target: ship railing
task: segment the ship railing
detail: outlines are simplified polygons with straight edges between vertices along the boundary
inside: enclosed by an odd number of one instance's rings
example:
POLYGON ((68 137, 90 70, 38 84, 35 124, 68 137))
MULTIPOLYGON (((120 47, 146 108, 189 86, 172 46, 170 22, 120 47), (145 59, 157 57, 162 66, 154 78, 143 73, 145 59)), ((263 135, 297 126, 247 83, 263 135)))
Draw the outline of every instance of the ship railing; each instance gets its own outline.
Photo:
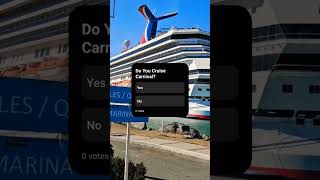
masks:
POLYGON ((189 99, 194 99, 192 100, 196 99, 200 101, 210 101, 210 97, 208 96, 189 96, 189 99))
POLYGON ((182 28, 184 27, 172 27, 170 28, 162 28, 159 30, 156 31, 160 34, 156 35, 159 36, 168 32, 172 30, 185 31, 183 30, 187 31, 190 30, 188 31, 193 30, 197 30, 205 32, 208 32, 198 27, 182 28))
POLYGON ((296 125, 301 125, 312 124, 315 126, 319 126, 320 128, 320 111, 313 111, 295 110, 274 110, 256 109, 258 110, 253 110, 252 116, 262 117, 279 118, 287 118, 292 119, 294 120, 296 125))
POLYGON ((12 0, 2 0, 1 2, 0 0, 0 5, 2 5, 9 2, 14 1, 12 0))
POLYGON ((284 33, 280 32, 282 33, 277 33, 269 35, 256 36, 252 38, 252 41, 255 42, 260 42, 273 40, 288 39, 306 39, 306 37, 310 38, 311 37, 315 37, 313 38, 318 39, 320 35, 320 33, 284 33))
MULTIPOLYGON (((252 117, 256 117, 255 122, 259 124, 259 117, 263 118, 267 118, 278 119, 280 123, 284 120, 289 123, 293 125, 295 125, 303 127, 320 127, 320 111, 315 111, 295 110, 285 110, 265 109, 252 109, 252 117)), ((269 123, 264 124, 268 126, 269 123)))
POLYGON ((272 69, 273 71, 276 70, 293 70, 310 71, 320 71, 320 65, 311 65, 303 64, 305 65, 301 64, 275 64, 277 65, 273 65, 272 69))
POLYGON ((297 110, 295 115, 296 125, 299 125, 312 124, 313 126, 320 127, 320 111, 307 111, 297 110))
POLYGON ((254 42, 259 42, 271 40, 275 40, 284 39, 285 37, 283 33, 278 33, 270 35, 257 36, 253 37, 252 40, 254 42))
MULTIPOLYGON (((1 17, 0 20, 4 22, 4 21, 20 17, 26 14, 35 12, 58 4, 61 3, 65 2, 65 0, 51 0, 49 1, 40 1, 36 3, 30 3, 18 9, 18 11, 14 11, 6 16, 1 17)), ((1 6, 1 2, 0 4, 1 6)))

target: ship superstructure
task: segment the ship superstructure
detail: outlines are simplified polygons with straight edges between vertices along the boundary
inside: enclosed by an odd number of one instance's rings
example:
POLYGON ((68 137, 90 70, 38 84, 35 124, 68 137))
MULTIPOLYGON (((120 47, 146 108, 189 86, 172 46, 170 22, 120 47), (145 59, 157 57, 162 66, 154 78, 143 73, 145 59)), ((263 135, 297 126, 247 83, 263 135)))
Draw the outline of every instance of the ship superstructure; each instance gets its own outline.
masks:
POLYGON ((78 6, 89 4, 105 4, 106 0, 6 0, 0 2, 0 76, 7 77, 13 77, 61 81, 67 81, 68 77, 68 28, 69 14, 78 6))

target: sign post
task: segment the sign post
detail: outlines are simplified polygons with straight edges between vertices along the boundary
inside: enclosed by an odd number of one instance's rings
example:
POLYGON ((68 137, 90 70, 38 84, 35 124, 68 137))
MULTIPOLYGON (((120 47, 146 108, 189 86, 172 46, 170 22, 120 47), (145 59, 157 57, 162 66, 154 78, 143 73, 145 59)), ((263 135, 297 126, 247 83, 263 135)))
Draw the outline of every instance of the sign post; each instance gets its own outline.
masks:
POLYGON ((161 131, 161 135, 163 135, 164 129, 164 119, 162 118, 161 117, 162 121, 162 126, 161 131))
POLYGON ((129 178, 128 172, 129 168, 129 155, 130 133, 130 122, 147 122, 149 118, 145 117, 137 117, 133 116, 130 105, 131 103, 131 88, 123 87, 119 87, 111 86, 110 91, 110 100, 111 104, 110 109, 110 120, 113 122, 126 122, 127 127, 126 140, 125 162, 124 179, 124 180, 128 180, 129 178), (121 105, 118 104, 120 103, 121 105))
POLYGON ((125 167, 124 176, 124 180, 128 180, 128 176, 129 162, 129 151, 130 135, 130 124, 131 123, 127 122, 127 129, 126 144, 125 159, 125 167))

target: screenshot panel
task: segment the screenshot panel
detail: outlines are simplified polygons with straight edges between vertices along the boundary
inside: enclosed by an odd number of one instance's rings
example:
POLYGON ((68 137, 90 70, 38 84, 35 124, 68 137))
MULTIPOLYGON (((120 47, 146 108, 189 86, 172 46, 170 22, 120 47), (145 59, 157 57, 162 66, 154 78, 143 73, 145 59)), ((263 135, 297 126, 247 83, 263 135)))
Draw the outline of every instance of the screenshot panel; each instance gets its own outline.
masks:
MULTIPOLYGON (((129 146, 136 152, 132 158, 135 162, 143 162, 147 169, 147 176, 163 179, 210 179, 210 60, 210 1, 206 0, 197 2, 193 1, 169 0, 162 1, 143 1, 117 2, 115 17, 111 19, 110 47, 111 51, 110 68, 110 77, 111 91, 115 88, 122 88, 117 92, 111 94, 120 98, 110 100, 111 118, 111 139, 119 139, 126 140, 128 131, 127 122, 130 122, 130 141, 148 145, 152 144, 156 149, 151 150, 145 147, 138 153, 134 142, 129 146), (162 153, 159 148, 166 150, 162 153), (131 95, 127 96, 128 90, 131 95)), ((125 146, 115 142, 113 144, 115 149, 121 149, 124 153, 114 152, 118 155, 126 156, 125 146)))
MULTIPOLYGON (((34 180, 79 179, 181 179, 210 179, 210 168, 214 168, 210 162, 215 156, 209 153, 215 148, 211 144, 217 137, 226 142, 235 141, 241 132, 234 126, 228 126, 233 134, 227 133, 220 128, 212 134, 214 115, 220 113, 211 113, 211 109, 218 104, 214 94, 231 92, 232 96, 221 98, 230 102, 236 95, 236 82, 219 92, 213 85, 218 77, 215 73, 219 68, 215 67, 215 54, 218 50, 215 43, 210 4, 243 7, 249 12, 252 20, 252 38, 247 40, 252 43, 252 56, 244 60, 235 52, 242 48, 230 49, 236 42, 229 43, 225 49, 228 55, 235 56, 234 61, 242 62, 246 61, 251 68, 252 83, 250 87, 252 102, 250 119, 252 123, 252 161, 249 170, 240 175, 213 176, 214 179, 320 179, 319 134, 320 119, 319 104, 320 100, 319 63, 320 56, 319 41, 319 0, 313 0, 245 0, 83 0, 0 0, 0 179, 30 179, 34 180), (108 27, 103 26, 111 38, 96 38, 107 46, 92 46, 93 36, 87 39, 83 51, 90 53, 106 50, 110 53, 100 62, 90 58, 84 68, 75 72, 70 65, 80 63, 83 56, 74 60, 71 54, 73 45, 69 40, 72 20, 70 16, 78 7, 97 6, 109 6, 103 16, 97 11, 81 15, 111 22, 108 27), (94 148, 107 154, 109 160, 101 159, 102 165, 83 163, 74 163, 83 166, 85 171, 92 170, 90 175, 80 174, 70 160, 70 136, 83 140, 77 148, 78 152, 94 148), (173 69, 175 81, 170 82, 171 77, 162 79, 161 84, 134 79, 132 69, 137 65, 155 64, 179 64, 173 69), (75 137, 69 129, 69 121, 76 122, 78 126, 75 137), (156 101, 172 106, 164 111, 163 104, 154 103, 154 94, 156 101), (77 89, 70 86, 75 76, 78 83, 77 89), (160 114, 146 114, 147 111, 160 114), (73 104, 71 98, 77 99, 73 104)), ((96 28, 88 24, 78 29, 86 34, 99 34, 96 28)), ((231 70, 222 81, 231 82, 236 71, 231 70)), ((237 116, 236 111, 227 111, 228 118, 225 123, 237 116)), ((224 32, 231 32, 225 37, 232 38, 238 31, 237 27, 224 32)), ((161 66, 141 69, 160 70, 153 75, 163 75, 161 66)), ((87 155, 81 154, 80 159, 87 159, 87 155)), ((240 22, 236 15, 232 20, 240 22)), ((239 81, 238 85, 245 84, 239 81)))
MULTIPOLYGON (((210 0, 198 2, 175 0, 158 1, 88 0, 33 0, 27 1, 8 0, 0 2, 0 77, 1 87, 0 114, 1 118, 0 131, 1 138, 0 163, 0 179, 16 178, 37 179, 120 179, 128 178, 145 179, 209 179, 210 137, 210 114, 209 110, 210 92, 209 82, 210 46, 210 0), (170 96, 178 97, 179 111, 171 111, 171 115, 165 116, 161 113, 156 116, 134 116, 132 104, 131 71, 133 64, 152 63, 173 64, 176 69, 168 68, 174 75, 182 70, 177 77, 178 86, 184 90, 177 93, 170 91, 170 96), (107 18, 110 22, 110 58, 106 57, 104 62, 97 62, 95 58, 89 59, 83 54, 72 55, 74 44, 68 39, 74 36, 68 33, 74 29, 72 14, 78 7, 109 4, 110 8, 102 16, 98 11, 90 13, 88 11, 79 15, 90 17, 95 16, 95 20, 107 18), (103 169, 106 161, 96 169, 94 162, 83 169, 94 173, 94 175, 81 175, 74 165, 84 165, 70 161, 69 151, 74 137, 84 140, 76 150, 83 151, 109 139, 110 132, 110 148, 105 144, 98 150, 109 151, 111 168, 105 170, 102 176, 97 176, 98 172, 103 169), (70 130, 69 121, 78 123, 75 137, 70 130), (82 63, 82 58, 87 61, 80 70, 73 68, 73 64, 82 63), (109 91, 103 91, 104 86, 109 87, 109 91), (100 65, 108 67, 104 72, 100 65), (105 73, 110 77, 103 80, 105 73), (73 85, 76 78, 77 89, 73 85), (194 14, 194 7, 199 12, 194 14), (139 146, 139 141, 146 146, 139 146), (129 145, 126 152, 126 141, 129 145), (95 131, 101 128, 105 131, 95 131)), ((92 47, 94 36, 88 35, 88 39, 78 39, 81 51, 91 53, 99 50, 92 47)), ((82 31, 86 34, 97 34, 96 28, 89 23, 78 29, 78 33, 82 31)), ((163 102, 170 105, 178 102, 170 98, 163 102)), ((99 41, 108 41, 102 37, 99 41)), ((79 156, 85 159, 90 156, 79 156)), ((171 79, 164 79, 165 83, 171 79)), ((163 95, 167 92, 159 91, 163 95)))

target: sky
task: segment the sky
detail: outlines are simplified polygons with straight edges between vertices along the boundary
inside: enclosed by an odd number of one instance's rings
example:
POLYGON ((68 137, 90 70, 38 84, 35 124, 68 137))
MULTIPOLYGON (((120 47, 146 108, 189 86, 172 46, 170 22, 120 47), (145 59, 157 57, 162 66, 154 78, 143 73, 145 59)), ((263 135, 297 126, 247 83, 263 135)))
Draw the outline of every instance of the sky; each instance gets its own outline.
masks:
POLYGON ((110 25, 110 40, 111 56, 118 54, 123 49, 125 40, 131 40, 131 46, 138 44, 143 34, 146 24, 144 17, 138 11, 139 5, 146 4, 149 8, 154 13, 156 17, 164 14, 170 12, 176 12, 180 13, 176 16, 168 19, 163 20, 158 23, 158 30, 162 28, 179 27, 187 28, 194 27, 198 27, 206 31, 210 31, 210 0, 116 0, 115 14, 115 18, 111 18, 110 25))

